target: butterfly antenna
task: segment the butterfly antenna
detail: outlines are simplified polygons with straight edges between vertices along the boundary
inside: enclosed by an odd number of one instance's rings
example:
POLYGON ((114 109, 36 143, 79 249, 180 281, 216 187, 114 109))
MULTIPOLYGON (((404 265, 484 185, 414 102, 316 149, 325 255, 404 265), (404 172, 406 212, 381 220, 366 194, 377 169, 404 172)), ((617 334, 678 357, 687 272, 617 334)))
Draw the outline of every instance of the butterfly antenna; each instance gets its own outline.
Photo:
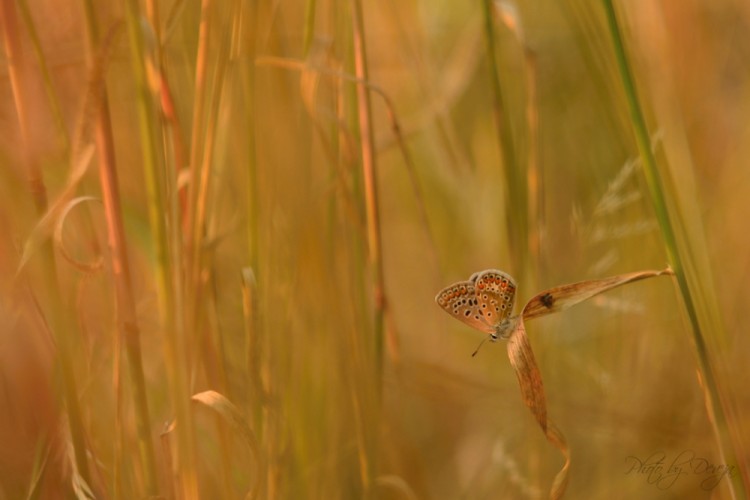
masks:
POLYGON ((472 357, 475 357, 478 352, 483 344, 491 337, 487 336, 489 337, 485 337, 479 344, 476 349, 472 354, 472 357))

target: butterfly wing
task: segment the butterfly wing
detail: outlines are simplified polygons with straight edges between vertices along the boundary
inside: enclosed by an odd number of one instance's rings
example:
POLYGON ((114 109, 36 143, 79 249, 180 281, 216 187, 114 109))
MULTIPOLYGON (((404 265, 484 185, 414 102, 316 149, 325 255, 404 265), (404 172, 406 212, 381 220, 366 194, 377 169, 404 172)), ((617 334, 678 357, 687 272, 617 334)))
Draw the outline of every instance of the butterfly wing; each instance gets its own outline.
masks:
POLYGON ((490 323, 485 318, 483 310, 480 306, 474 282, 470 281, 462 281, 451 285, 440 291, 435 298, 436 301, 440 307, 453 317, 466 324, 480 331, 487 333, 493 333, 495 330, 490 323))
POLYGON ((499 270, 490 269, 474 274, 470 282, 474 285, 477 306, 482 313, 485 321, 491 325, 498 325, 505 319, 511 316, 515 302, 516 284, 511 276, 499 270))

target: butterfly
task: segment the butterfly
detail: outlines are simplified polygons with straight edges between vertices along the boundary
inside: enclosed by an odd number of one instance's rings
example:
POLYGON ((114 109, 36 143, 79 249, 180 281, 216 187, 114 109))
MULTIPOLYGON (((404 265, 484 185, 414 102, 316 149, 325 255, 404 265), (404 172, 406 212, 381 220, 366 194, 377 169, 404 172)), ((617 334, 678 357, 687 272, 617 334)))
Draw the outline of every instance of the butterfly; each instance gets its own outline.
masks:
POLYGON ((435 298, 438 305, 449 314, 460 321, 478 330, 489 334, 489 339, 494 342, 500 339, 507 339, 513 331, 517 322, 517 316, 512 315, 517 287, 513 277, 499 270, 490 269, 473 274, 468 280, 455 283, 441 290, 435 298))

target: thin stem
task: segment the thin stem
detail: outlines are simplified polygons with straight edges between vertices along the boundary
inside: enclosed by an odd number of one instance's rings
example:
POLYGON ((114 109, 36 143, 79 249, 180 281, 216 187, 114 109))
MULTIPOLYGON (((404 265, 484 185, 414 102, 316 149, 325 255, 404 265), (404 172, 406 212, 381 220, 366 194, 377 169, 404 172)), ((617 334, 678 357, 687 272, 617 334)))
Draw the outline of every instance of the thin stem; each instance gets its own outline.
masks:
MULTIPOLYGON (((209 41, 210 28, 209 15, 211 11, 212 0, 201 0, 201 18, 199 28, 199 39, 196 60, 195 87, 193 105, 192 126, 189 165, 190 170, 189 197, 189 204, 185 228, 193 232, 197 230, 194 220, 197 206, 196 201, 198 194, 202 146, 203 142, 201 138, 203 131, 204 121, 205 95, 209 41)), ((195 235, 189 234, 191 243, 195 242, 195 235)), ((192 249, 191 253, 195 253, 197 249, 192 249)))
POLYGON ((363 82, 368 81, 364 27, 362 8, 359 0, 352 0, 354 22, 354 55, 355 75, 360 81, 357 86, 361 151, 367 228, 368 254, 374 289, 374 321, 376 373, 378 380, 382 380, 383 358, 385 294, 382 261, 382 246, 379 216, 378 189, 376 174, 376 163, 372 122, 370 97, 367 86, 363 82))
MULTIPOLYGON (((209 39, 211 30, 211 15, 213 8, 212 0, 203 0, 201 4, 201 18, 199 28, 199 44, 196 58, 195 91, 193 102, 193 115, 190 157, 190 178, 188 188, 188 196, 187 219, 185 223, 188 244, 187 249, 189 271, 187 275, 189 314, 188 323, 191 327, 191 336, 204 344, 200 355, 209 374, 214 359, 212 346, 203 326, 203 309, 199 307, 202 285, 201 276, 202 272, 203 248, 209 179, 214 144, 215 126, 215 118, 213 114, 207 120, 205 108, 208 70, 209 39)), ((219 88, 214 87, 214 98, 209 113, 217 107, 221 91, 219 83, 219 88)), ((223 77, 223 70, 221 66, 217 66, 216 80, 220 83, 223 77)))
MULTIPOLYGON (((100 78, 101 83, 97 95, 95 132, 101 188, 107 223, 107 237, 111 256, 117 306, 117 317, 118 333, 124 342, 128 360, 137 422, 139 445, 146 484, 146 491, 150 496, 158 493, 155 458, 143 367, 139 328, 137 324, 136 311, 121 206, 112 134, 110 113, 104 79, 100 78)), ((93 72, 103 72, 102 63, 94 57, 99 51, 99 37, 94 7, 92 0, 84 0, 89 48, 89 65, 93 72)), ((119 358, 119 353, 115 352, 115 357, 119 358)), ((120 342, 115 342, 115 346, 119 346, 120 342)))
MULTIPOLYGON (((380 413, 380 406, 382 402, 384 334, 384 319, 386 304, 384 286, 381 233, 379 215, 378 188, 376 172, 376 160, 371 110, 370 94, 367 86, 363 83, 369 80, 362 5, 360 0, 352 0, 353 51, 355 75, 360 81, 356 87, 364 194, 366 217, 368 257, 374 296, 373 312, 374 328, 374 375, 377 386, 375 395, 376 415, 380 413)), ((366 496, 371 495, 377 468, 376 462, 377 452, 377 439, 371 435, 365 438, 365 454, 368 455, 363 463, 363 485, 366 496)), ((354 411, 363 411, 360 407, 354 411)), ((358 398, 355 403, 362 400, 358 398)))
POLYGON ((527 165, 528 213, 529 226, 528 235, 528 249, 531 261, 528 270, 531 277, 527 282, 536 282, 542 270, 542 240, 544 232, 544 180, 542 168, 539 159, 539 125, 537 71, 536 55, 533 50, 525 47, 524 52, 528 94, 526 105, 526 118, 528 133, 527 165))
POLYGON ((492 0, 483 0, 483 6, 484 28, 487 47, 487 60, 490 72, 490 80, 494 101, 493 110, 498 137, 498 144, 502 157, 505 180, 505 194, 506 226, 509 248, 514 268, 521 276, 526 276, 527 267, 528 223, 527 187, 526 178, 522 173, 520 165, 517 160, 511 120, 507 109, 505 109, 503 92, 499 77, 499 72, 495 47, 495 33, 492 9, 493 5, 492 0))
MULTIPOLYGON (((184 323, 179 320, 183 311, 178 309, 180 294, 179 279, 170 259, 175 255, 175 214, 168 213, 175 205, 164 201, 165 186, 164 171, 160 160, 164 155, 159 146, 158 119, 154 106, 146 71, 148 55, 145 48, 141 22, 142 17, 137 0, 125 0, 132 63, 137 89, 137 103, 147 193, 149 218, 155 244, 157 275, 157 292, 161 319, 165 335, 165 361, 170 378, 171 392, 178 422, 177 429, 177 452, 175 460, 182 490, 176 495, 186 498, 194 498, 198 495, 194 453, 193 424, 187 375, 187 355, 184 323), (171 223, 168 227, 165 209, 171 223)), ((176 189, 171 189, 170 193, 176 193, 176 189)))
MULTIPOLYGON (((218 49, 218 58, 214 72, 210 105, 207 112, 205 130, 201 137, 200 141, 203 146, 200 150, 193 144, 193 150, 201 151, 201 162, 195 178, 191 178, 191 184, 197 182, 194 193, 190 200, 191 204, 189 212, 193 214, 191 232, 192 241, 191 248, 192 252, 191 261, 191 288, 193 295, 193 303, 194 311, 192 321, 197 329, 201 329, 204 319, 201 308, 197 307, 197 302, 202 292, 201 276, 203 272, 203 244, 205 239, 207 214, 212 174, 213 157, 215 148, 218 123, 218 117, 223 94, 224 80, 227 69, 231 31, 222 35, 220 45, 218 49)), ((209 17, 205 13, 204 18, 209 17)))
MULTIPOLYGON (((255 84, 255 64, 242 64, 241 71, 244 93, 245 112, 244 116, 247 124, 246 145, 248 160, 246 177, 248 197, 248 215, 247 238, 250 268, 257 274, 259 270, 259 224, 259 194, 257 174, 256 139, 255 115, 256 111, 255 84)), ((240 27, 238 38, 245 42, 245 49, 250 60, 254 60, 256 53, 257 19, 258 15, 257 2, 250 2, 250 7, 245 7, 242 3, 240 27)), ((260 281, 260 277, 256 276, 256 280, 260 281)))
POLYGON ((27 25, 34 52, 36 56, 47 96, 57 129, 61 136, 65 150, 68 150, 70 145, 70 138, 65 123, 51 74, 49 70, 49 66, 43 52, 41 43, 28 4, 28 0, 19 0, 18 3, 24 22, 27 25))
POLYGON ((315 31, 316 0, 307 0, 305 7, 305 18, 303 36, 303 57, 308 57, 315 31))

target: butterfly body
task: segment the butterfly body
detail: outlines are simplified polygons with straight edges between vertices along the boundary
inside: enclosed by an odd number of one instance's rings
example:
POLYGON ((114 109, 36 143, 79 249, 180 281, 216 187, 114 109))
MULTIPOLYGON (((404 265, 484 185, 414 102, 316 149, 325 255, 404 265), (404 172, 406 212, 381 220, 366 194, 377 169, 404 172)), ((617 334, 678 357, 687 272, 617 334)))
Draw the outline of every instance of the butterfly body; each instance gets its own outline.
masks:
POLYGON ((492 341, 508 338, 516 325, 516 317, 512 315, 513 308, 515 301, 516 283, 510 275, 498 270, 490 269, 473 274, 468 281, 461 281, 447 287, 439 292, 435 299, 438 304, 449 314, 460 321, 478 330, 489 334, 492 341))

